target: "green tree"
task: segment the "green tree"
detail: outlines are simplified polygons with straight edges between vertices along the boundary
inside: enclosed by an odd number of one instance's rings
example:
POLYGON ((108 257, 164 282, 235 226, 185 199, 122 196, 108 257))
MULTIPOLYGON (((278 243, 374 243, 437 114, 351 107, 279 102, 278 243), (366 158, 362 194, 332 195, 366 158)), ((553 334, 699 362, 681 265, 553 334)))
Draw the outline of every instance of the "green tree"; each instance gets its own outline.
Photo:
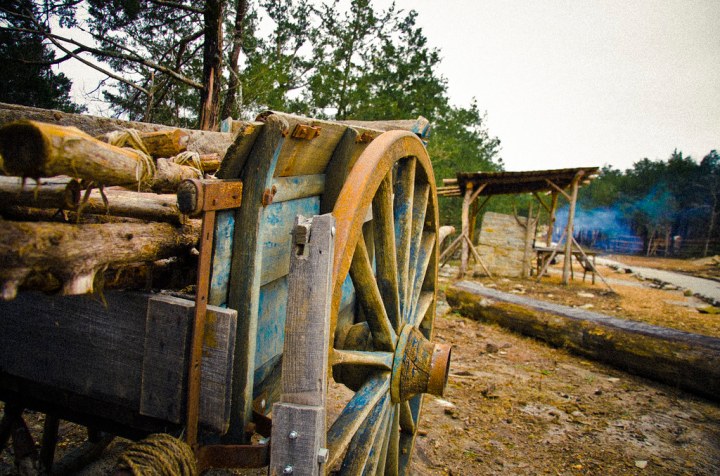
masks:
POLYGON ((83 112, 85 108, 74 103, 70 97, 71 81, 62 73, 53 73, 52 66, 62 61, 62 58, 57 59, 44 40, 43 36, 32 32, 35 26, 32 18, 36 11, 35 6, 31 0, 12 0, 0 10, 0 61, 6 66, 0 81, 0 102, 12 103, 43 108, 57 109, 68 112, 83 112))

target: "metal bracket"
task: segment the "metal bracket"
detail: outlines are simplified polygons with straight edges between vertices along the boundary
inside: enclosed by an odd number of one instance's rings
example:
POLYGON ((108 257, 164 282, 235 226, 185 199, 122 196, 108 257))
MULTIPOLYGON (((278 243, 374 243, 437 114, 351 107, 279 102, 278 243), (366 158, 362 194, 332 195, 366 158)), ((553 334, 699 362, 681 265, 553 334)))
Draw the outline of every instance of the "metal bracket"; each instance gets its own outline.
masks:
POLYGON ((299 139, 311 140, 320 135, 321 127, 302 124, 297 124, 294 129, 291 135, 292 138, 299 139))

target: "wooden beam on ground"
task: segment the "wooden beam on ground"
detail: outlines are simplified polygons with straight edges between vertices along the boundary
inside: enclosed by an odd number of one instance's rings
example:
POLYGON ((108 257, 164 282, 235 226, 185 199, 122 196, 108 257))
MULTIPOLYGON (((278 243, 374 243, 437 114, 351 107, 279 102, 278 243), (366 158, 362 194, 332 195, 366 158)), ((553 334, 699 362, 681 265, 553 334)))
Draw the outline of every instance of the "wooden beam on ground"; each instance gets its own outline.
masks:
POLYGON ((626 371, 662 382, 720 402, 720 339, 613 317, 576 308, 567 307, 495 290, 471 282, 463 281, 450 286, 446 290, 447 301, 453 309, 470 318, 496 324, 524 335, 533 337, 583 356, 609 364, 626 371))

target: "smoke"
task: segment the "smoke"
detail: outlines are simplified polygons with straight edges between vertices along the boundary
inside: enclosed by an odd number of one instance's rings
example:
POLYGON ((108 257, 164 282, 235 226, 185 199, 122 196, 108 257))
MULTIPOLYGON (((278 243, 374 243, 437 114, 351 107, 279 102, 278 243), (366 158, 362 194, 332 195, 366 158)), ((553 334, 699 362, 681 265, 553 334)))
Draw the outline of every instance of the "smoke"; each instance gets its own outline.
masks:
MULTIPOLYGON (((612 252, 629 253, 635 253, 643 251, 643 242, 642 238, 634 234, 623 212, 617 207, 610 208, 606 207, 587 210, 577 205, 574 220, 574 236, 581 245, 593 248, 612 252)), ((553 240, 558 243, 567 225, 569 209, 567 205, 556 212, 556 220, 553 232, 553 240)))

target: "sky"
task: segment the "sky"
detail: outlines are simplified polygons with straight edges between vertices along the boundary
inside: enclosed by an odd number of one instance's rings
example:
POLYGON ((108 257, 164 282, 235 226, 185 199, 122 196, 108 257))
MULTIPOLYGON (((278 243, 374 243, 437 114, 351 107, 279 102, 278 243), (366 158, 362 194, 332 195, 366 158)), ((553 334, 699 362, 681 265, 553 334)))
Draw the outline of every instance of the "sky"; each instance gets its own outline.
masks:
POLYGON ((643 158, 667 160, 675 148, 699 160, 712 149, 720 149, 720 0, 648 0, 515 0, 511 1, 459 0, 397 0, 398 7, 418 11, 418 22, 431 44, 443 51, 440 71, 448 81, 449 96, 456 105, 466 105, 475 97, 480 107, 487 111, 490 134, 500 137, 505 168, 512 171, 568 167, 609 165, 624 170, 643 158))
MULTIPOLYGON (((720 148, 720 0, 444 0, 395 0, 399 9, 414 9, 430 45, 439 48, 443 59, 438 71, 447 79, 450 100, 457 106, 468 106, 474 97, 487 113, 488 132, 500 138, 505 169, 512 171, 606 165, 625 170, 641 159, 666 160, 675 148, 699 160, 711 150, 720 148)), ((98 81, 95 73, 66 71, 75 80, 74 92, 90 91, 98 81)), ((376 7, 388 6, 391 0, 374 0, 376 7)))

